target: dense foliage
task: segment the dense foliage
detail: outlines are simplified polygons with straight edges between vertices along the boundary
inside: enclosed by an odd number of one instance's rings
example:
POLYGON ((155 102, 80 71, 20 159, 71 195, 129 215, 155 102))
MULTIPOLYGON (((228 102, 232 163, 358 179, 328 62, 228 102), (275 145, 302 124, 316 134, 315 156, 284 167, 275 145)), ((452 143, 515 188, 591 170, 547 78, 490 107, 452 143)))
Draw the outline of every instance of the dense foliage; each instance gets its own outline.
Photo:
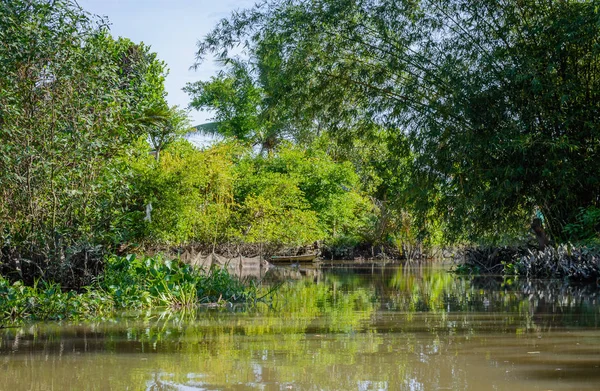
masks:
POLYGON ((101 20, 91 17, 70 1, 15 1, 0 3, 0 127, 0 248, 6 257, 32 261, 45 270, 49 270, 47 263, 64 265, 82 254, 86 262, 97 244, 111 244, 116 238, 114 216, 130 202, 130 189, 125 172, 118 164, 119 157, 131 149, 130 144, 142 135, 148 134, 140 120, 146 107, 163 102, 165 66, 147 47, 122 38, 115 40, 107 32, 101 20))
POLYGON ((101 271, 104 254, 136 236, 143 221, 144 204, 136 196, 140 191, 132 186, 133 172, 130 162, 132 155, 149 155, 148 142, 139 143, 140 139, 150 140, 157 161, 160 151, 189 129, 186 111, 166 105, 164 79, 167 73, 166 66, 146 45, 134 43, 125 38, 113 39, 108 32, 106 21, 87 14, 74 1, 13 0, 0 3, 0 166, 0 269, 12 279, 22 279, 30 285, 37 278, 60 281, 70 287, 86 285, 101 271))
POLYGON ((535 210, 544 217, 547 231, 557 240, 566 239, 565 226, 575 223, 583 210, 598 207, 598 104, 600 51, 598 45, 600 13, 597 1, 542 2, 535 0, 502 2, 457 0, 449 1, 326 0, 322 1, 275 0, 264 3, 222 21, 199 45, 198 61, 213 53, 226 64, 232 48, 242 44, 259 80, 269 79, 267 94, 298 122, 315 132, 326 130, 337 138, 350 134, 359 138, 375 125, 391 131, 390 145, 399 144, 407 136, 411 153, 400 152, 410 160, 411 183, 424 191, 403 192, 424 223, 432 213, 441 218, 449 238, 478 240, 523 231, 535 210))
MULTIPOLYGON (((600 241, 599 117, 600 8, 596 1, 541 1, 389 0, 271 0, 223 20, 199 44, 197 67, 209 55, 216 55, 224 70, 210 80, 187 84, 191 108, 213 111, 215 122, 195 127, 198 131, 223 137, 210 147, 199 150, 182 137, 192 129, 185 110, 167 105, 164 84, 167 67, 145 44, 110 36, 106 20, 86 14, 73 0, 11 0, 0 3, 0 273, 5 294, 23 298, 25 305, 42 292, 53 292, 65 303, 75 297, 59 288, 80 290, 104 280, 129 281, 130 287, 102 286, 109 296, 171 301, 183 307, 206 296, 196 289, 198 275, 182 266, 108 257, 106 253, 163 246, 246 244, 273 251, 326 244, 334 255, 352 256, 345 248, 394 246, 405 256, 423 244, 512 242, 527 236, 533 216, 555 242, 569 241, 596 244, 600 241), (167 289, 164 298, 157 289, 158 281, 167 289)), ((552 269, 564 252, 549 250, 527 264, 538 269, 552 269)), ((59 303, 65 314, 72 310, 59 303)))
POLYGON ((180 245, 192 242, 209 244, 236 243, 262 244, 277 248, 308 245, 316 241, 354 235, 359 242, 361 232, 367 232, 366 215, 371 211, 371 204, 359 191, 358 179, 350 163, 335 163, 331 157, 317 147, 305 149, 284 142, 265 156, 257 154, 250 148, 235 142, 225 142, 200 151, 186 141, 180 140, 166 148, 159 162, 146 154, 132 155, 129 165, 133 170, 133 183, 139 203, 153 202, 152 221, 141 222, 142 211, 130 211, 131 219, 137 222, 130 232, 138 236, 130 238, 153 243, 180 245))

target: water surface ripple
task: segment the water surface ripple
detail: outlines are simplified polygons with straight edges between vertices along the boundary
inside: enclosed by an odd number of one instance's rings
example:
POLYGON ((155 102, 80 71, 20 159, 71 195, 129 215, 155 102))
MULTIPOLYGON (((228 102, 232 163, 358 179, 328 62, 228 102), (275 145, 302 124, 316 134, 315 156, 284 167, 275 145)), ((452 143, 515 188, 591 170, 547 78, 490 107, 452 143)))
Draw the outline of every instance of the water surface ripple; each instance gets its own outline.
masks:
POLYGON ((32 324, 14 329, 0 330, 0 390, 412 390, 596 390, 600 388, 600 310, 597 287, 568 285, 560 281, 517 281, 495 278, 459 279, 438 267, 350 267, 346 265, 298 271, 279 269, 264 277, 265 281, 295 278, 280 289, 270 306, 260 305, 256 308, 235 307, 186 313, 130 314, 111 321, 74 324, 32 324))

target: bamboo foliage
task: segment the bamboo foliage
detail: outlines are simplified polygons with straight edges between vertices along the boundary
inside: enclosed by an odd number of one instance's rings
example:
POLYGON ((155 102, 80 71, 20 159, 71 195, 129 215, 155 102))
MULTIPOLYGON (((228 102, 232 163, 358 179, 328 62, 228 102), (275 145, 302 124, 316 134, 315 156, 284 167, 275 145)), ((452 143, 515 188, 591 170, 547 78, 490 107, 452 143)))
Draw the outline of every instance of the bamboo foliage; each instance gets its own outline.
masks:
POLYGON ((402 194, 412 199, 414 211, 425 221, 432 212, 444 222, 450 238, 500 237, 502 233, 523 230, 535 209, 542 212, 549 232, 557 239, 564 238, 564 226, 575 221, 582 208, 598 207, 598 104, 600 52, 598 46, 600 13, 597 1, 451 1, 325 0, 321 1, 275 0, 232 15, 224 20, 198 44, 198 63, 212 55, 225 62, 232 48, 240 44, 256 68, 276 76, 270 95, 312 133, 325 130, 338 135, 354 130, 353 136, 370 135, 365 130, 371 123, 393 131, 399 143, 407 135, 411 151, 397 151, 411 161, 410 179, 415 185, 402 194))

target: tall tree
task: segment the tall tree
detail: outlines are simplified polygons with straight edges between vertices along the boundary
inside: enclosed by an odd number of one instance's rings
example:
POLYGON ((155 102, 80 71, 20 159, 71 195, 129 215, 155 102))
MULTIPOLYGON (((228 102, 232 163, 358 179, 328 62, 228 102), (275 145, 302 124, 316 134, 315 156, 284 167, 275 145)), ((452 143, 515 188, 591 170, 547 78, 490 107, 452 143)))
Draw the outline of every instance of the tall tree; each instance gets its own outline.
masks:
POLYGON ((271 78, 265 74, 265 67, 258 64, 237 59, 227 59, 224 63, 225 69, 208 81, 201 81, 189 84, 183 89, 190 94, 192 100, 189 106, 197 110, 204 110, 214 112, 213 122, 199 126, 197 130, 202 133, 209 135, 236 139, 260 146, 262 151, 270 151, 285 138, 294 138, 295 135, 285 114, 285 108, 278 105, 273 99, 272 94, 275 90, 269 85, 271 78))
POLYGON ((410 137, 415 206, 425 215, 433 210, 448 223, 449 233, 474 237, 498 234, 512 227, 524 226, 535 209, 542 211, 548 231, 559 239, 566 224, 575 220, 580 209, 598 205, 600 195, 598 128, 600 68, 600 14, 598 1, 570 0, 551 3, 537 0, 514 1, 424 0, 325 0, 310 2, 298 0, 274 0, 235 14, 220 23, 199 45, 198 61, 210 53, 225 59, 232 47, 242 44, 250 56, 275 65, 279 75, 277 89, 280 104, 291 107, 298 121, 327 124, 329 129, 360 129, 359 123, 374 123, 410 137))
POLYGON ((36 260, 62 260, 74 245, 90 246, 106 242, 115 222, 111 220, 114 212, 128 203, 129 189, 126 174, 119 165, 119 157, 130 149, 133 142, 148 133, 139 123, 143 108, 151 101, 164 98, 164 65, 143 46, 124 39, 114 40, 107 32, 104 21, 91 16, 71 0, 8 0, 0 4, 0 250, 16 250, 23 257, 36 260))

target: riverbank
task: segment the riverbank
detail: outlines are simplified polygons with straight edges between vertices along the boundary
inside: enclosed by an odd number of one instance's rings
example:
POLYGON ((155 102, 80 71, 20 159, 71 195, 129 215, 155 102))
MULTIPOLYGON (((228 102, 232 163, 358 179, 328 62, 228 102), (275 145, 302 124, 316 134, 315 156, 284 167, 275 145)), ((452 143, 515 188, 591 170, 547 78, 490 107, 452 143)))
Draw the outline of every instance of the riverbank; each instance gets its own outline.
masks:
POLYGON ((371 243, 343 244, 332 244, 316 242, 311 245, 299 246, 289 246, 278 244, 265 244, 261 245, 249 243, 222 243, 217 245, 196 243, 180 246, 154 246, 136 249, 139 252, 150 255, 155 254, 168 254, 168 256, 180 258, 187 263, 197 263, 196 258, 216 254, 220 257, 227 259, 242 258, 257 258, 268 259, 272 256, 296 256, 310 254, 314 254, 323 260, 352 260, 356 261, 375 260, 407 260, 435 258, 438 251, 428 250, 420 245, 403 245, 399 247, 394 244, 388 243, 376 245, 371 243))
POLYGON ((544 250, 540 250, 528 247, 507 246, 501 247, 475 247, 462 250, 457 260, 457 265, 453 270, 458 274, 467 274, 474 275, 478 274, 495 275, 514 275, 537 279, 547 279, 551 278, 571 280, 598 284, 600 280, 600 247, 584 246, 579 247, 569 244, 563 244, 555 247, 548 246, 544 250))
MULTIPOLYGON (((28 276, 34 282, 29 284, 14 273, 10 279, 6 274, 0 277, 0 327, 29 321, 70 320, 110 317, 121 310, 190 309, 205 305, 218 306, 238 302, 255 302, 263 295, 253 282, 255 275, 262 276, 267 265, 265 255, 260 255, 261 248, 256 246, 226 245, 212 247, 192 245, 176 248, 148 251, 148 255, 116 255, 103 258, 101 271, 88 279, 89 283, 75 288, 46 279, 28 276)), ((452 271, 460 275, 485 275, 520 276, 530 279, 561 279, 597 285, 600 280, 600 249, 596 247, 577 247, 570 245, 561 245, 557 247, 548 247, 542 251, 528 247, 475 247, 463 249, 457 253, 452 271)), ((394 261, 407 260, 398 251, 394 254, 392 249, 381 247, 359 248, 350 249, 355 256, 348 260, 349 264, 385 258, 394 261)), ((339 259, 325 247, 321 255, 321 260, 339 259)), ((295 253, 323 250, 312 248, 296 248, 295 253)), ((290 253, 292 249, 280 250, 278 254, 290 253)))
MULTIPOLYGON (((86 318, 108 317, 123 309, 135 310, 161 308, 181 309, 204 305, 216 306, 237 302, 256 302, 260 292, 253 281, 260 280, 272 255, 314 254, 325 260, 347 260, 354 262, 385 259, 399 261, 406 258, 397 247, 361 245, 340 247, 327 246, 317 243, 310 246, 287 247, 280 245, 264 245, 232 243, 224 243, 219 245, 191 244, 184 246, 121 246, 117 251, 119 255, 107 255, 107 249, 88 247, 75 249, 61 257, 62 262, 54 262, 41 258, 27 259, 16 252, 4 251, 0 256, 0 326, 29 321, 64 320, 74 320, 86 318)), ((422 252, 414 250, 409 254, 422 256, 422 252)))

